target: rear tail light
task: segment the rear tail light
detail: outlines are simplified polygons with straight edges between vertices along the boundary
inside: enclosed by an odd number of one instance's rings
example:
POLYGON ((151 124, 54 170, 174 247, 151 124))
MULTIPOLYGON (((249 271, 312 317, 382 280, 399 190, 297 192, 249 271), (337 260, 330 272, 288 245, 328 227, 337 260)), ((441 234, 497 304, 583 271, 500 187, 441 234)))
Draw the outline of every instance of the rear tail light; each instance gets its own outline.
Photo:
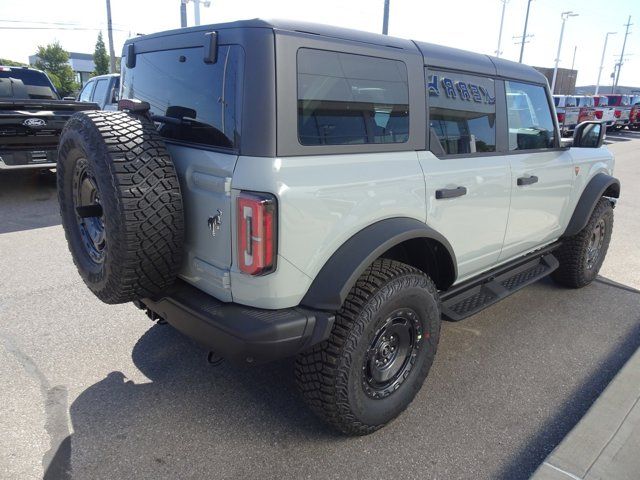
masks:
POLYGON ((620 118, 621 114, 621 110, 616 110, 614 111, 614 115, 616 118, 620 118))
POLYGON ((595 111, 595 117, 598 119, 602 119, 603 115, 603 112, 601 111, 595 111))
POLYGON ((557 115, 559 124, 560 123, 564 123, 565 119, 565 114, 563 113, 558 113, 557 115))
POLYGON ((268 194, 242 191, 237 199, 237 219, 238 235, 237 239, 238 249, 238 262, 240 271, 250 275, 262 275, 273 271, 275 267, 277 240, 277 206, 275 196, 268 194))

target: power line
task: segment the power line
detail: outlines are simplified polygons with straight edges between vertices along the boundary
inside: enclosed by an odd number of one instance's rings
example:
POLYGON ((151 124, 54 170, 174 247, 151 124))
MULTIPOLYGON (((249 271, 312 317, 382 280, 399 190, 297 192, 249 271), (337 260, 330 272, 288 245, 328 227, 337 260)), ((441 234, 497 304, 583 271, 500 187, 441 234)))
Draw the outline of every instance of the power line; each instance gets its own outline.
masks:
MULTIPOLYGON (((97 31, 102 30, 102 28, 80 27, 20 27, 4 26, 0 26, 0 29, 5 30, 60 30, 83 31, 97 31)), ((128 32, 128 30, 114 28, 113 30, 124 32, 128 32)))

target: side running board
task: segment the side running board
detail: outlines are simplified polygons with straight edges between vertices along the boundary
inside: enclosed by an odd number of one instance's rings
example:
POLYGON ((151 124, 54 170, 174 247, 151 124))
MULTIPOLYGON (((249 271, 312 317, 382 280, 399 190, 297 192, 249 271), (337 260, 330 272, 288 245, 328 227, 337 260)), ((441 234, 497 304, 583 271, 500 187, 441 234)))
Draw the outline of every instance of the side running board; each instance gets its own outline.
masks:
POLYGON ((485 276, 477 281, 466 282, 458 287, 454 287, 441 295, 442 305, 442 314, 445 319, 452 321, 459 321, 472 315, 548 275, 556 269, 559 265, 558 261, 551 252, 521 263, 499 269, 489 276, 485 276))

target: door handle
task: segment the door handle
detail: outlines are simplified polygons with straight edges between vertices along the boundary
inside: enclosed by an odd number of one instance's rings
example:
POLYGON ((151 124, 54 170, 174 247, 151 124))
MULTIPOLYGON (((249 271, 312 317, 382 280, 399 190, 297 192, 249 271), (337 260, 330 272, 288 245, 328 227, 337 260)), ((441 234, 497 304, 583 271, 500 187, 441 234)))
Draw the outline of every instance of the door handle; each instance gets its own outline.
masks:
POLYGON ((538 177, 534 175, 526 177, 519 177, 517 180, 517 185, 519 186, 530 185, 538 182, 538 177))
POLYGON ((467 187, 460 186, 455 188, 449 189, 440 189, 436 190, 435 195, 436 193, 436 199, 443 199, 459 197, 467 194, 467 187))

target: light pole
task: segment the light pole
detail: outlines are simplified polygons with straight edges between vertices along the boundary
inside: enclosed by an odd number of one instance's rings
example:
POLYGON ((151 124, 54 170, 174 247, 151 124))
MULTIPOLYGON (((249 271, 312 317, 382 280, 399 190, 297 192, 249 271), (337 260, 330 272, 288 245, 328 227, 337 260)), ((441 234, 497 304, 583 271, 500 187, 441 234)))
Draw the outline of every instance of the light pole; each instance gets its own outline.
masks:
POLYGON ((553 95, 555 92, 555 87, 557 76, 558 65, 560 60, 560 55, 563 37, 566 20, 570 17, 579 16, 571 11, 567 11, 561 13, 562 23, 559 42, 557 54, 555 61, 554 71, 553 76, 551 90, 553 95))
POLYGON ((599 70, 594 96, 598 94, 603 67, 605 56, 608 40, 608 36, 611 35, 618 33, 616 32, 607 32, 605 36, 605 40, 599 70))
POLYGON ((530 5, 532 0, 528 0, 524 27, 522 39, 519 59, 519 63, 522 63, 523 59, 524 46, 526 42, 527 36, 527 29, 530 9, 530 5))
POLYGON ((616 88, 618 85, 621 68, 623 64, 625 54, 624 54, 626 46, 627 38, 629 34, 629 28, 632 24, 631 23, 631 14, 626 25, 625 23, 626 28, 625 35, 623 43, 622 50, 618 64, 618 68, 614 84, 616 88))
POLYGON ((200 25, 200 3, 202 3, 204 7, 208 8, 211 4, 211 1, 205 0, 191 0, 194 4, 194 17, 195 25, 198 26, 200 25))
POLYGON ((498 41, 497 48, 495 52, 497 57, 500 57, 501 53, 502 53, 500 49, 501 45, 502 36, 504 20, 506 5, 507 4, 509 0, 499 0, 503 3, 502 10, 501 20, 500 24, 498 41))
POLYGON ((390 4, 390 0, 384 0, 383 24, 382 34, 387 35, 388 35, 389 12, 390 4))

